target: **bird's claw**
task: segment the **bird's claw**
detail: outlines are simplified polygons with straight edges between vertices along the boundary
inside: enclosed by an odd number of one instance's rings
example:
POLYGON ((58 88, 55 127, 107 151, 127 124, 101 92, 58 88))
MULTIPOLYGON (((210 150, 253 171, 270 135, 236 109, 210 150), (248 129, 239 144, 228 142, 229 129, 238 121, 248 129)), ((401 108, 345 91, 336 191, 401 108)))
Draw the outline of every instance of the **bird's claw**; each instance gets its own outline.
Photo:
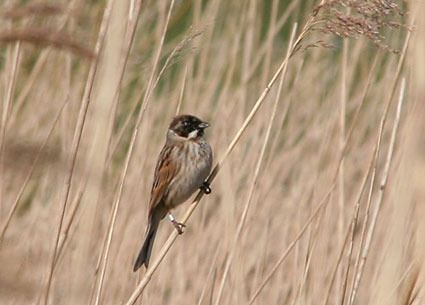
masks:
POLYGON ((172 224, 173 224, 178 233, 178 234, 182 234, 184 233, 183 228, 187 227, 186 226, 185 224, 177 222, 176 220, 172 220, 172 224))
POLYGON ((209 182, 205 181, 204 181, 200 187, 201 190, 206 194, 207 194, 207 195, 211 193, 211 190, 209 182))

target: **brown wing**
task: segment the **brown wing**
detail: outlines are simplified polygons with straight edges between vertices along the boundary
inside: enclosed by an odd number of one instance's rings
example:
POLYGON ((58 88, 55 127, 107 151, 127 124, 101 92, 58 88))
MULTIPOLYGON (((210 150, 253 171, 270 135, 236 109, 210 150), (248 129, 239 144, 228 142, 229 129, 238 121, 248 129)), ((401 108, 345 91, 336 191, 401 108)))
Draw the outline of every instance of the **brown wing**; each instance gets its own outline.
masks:
POLYGON ((163 200, 168 191, 169 184, 175 176, 178 170, 178 166, 174 160, 174 163, 170 157, 173 147, 165 145, 162 150, 159 156, 156 167, 154 176, 154 180, 151 192, 151 197, 149 207, 149 213, 163 200))

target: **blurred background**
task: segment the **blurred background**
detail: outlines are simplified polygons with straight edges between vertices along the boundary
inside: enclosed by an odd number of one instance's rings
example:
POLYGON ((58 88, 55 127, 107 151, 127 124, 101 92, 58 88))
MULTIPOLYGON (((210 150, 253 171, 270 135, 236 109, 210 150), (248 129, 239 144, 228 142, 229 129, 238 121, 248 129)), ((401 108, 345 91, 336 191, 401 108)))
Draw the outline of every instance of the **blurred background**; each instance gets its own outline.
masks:
MULTIPOLYGON (((298 42, 291 52, 282 86, 279 92, 280 75, 230 155, 223 162, 209 196, 204 196, 188 223, 184 234, 178 237, 136 304, 422 304, 423 269, 425 253, 425 141, 424 136, 425 56, 425 20, 414 15, 425 10, 423 1, 371 0, 367 1, 259 0, 235 1, 213 0, 41 1, 3 0, 0 5, 0 96, 1 102, 0 169, 0 304, 125 304, 146 271, 131 272, 144 236, 153 172, 170 120, 177 113, 191 113, 212 124, 206 133, 214 152, 215 160, 219 160, 287 55, 292 29, 298 42), (270 137, 264 142, 270 125, 270 137)), ((166 219, 161 224, 153 252, 152 261, 174 228, 166 219)), ((189 202, 174 211, 177 220, 183 216, 189 202)))

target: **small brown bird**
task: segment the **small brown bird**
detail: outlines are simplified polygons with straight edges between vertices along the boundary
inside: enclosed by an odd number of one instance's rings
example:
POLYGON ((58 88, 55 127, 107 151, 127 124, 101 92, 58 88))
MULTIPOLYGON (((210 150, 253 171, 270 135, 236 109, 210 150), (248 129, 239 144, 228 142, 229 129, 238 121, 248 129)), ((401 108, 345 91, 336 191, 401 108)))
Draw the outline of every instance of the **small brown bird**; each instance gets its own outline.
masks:
POLYGON ((179 115, 174 117, 170 125, 167 133, 166 142, 159 156, 155 171, 149 206, 148 223, 144 242, 134 266, 133 271, 137 270, 144 264, 147 269, 155 237, 159 223, 167 214, 179 234, 183 233, 182 229, 185 224, 178 223, 170 213, 170 210, 187 200, 197 189, 202 189, 207 195, 210 191, 208 183, 204 182, 210 172, 212 164, 212 151, 210 146, 206 141, 204 137, 204 129, 210 126, 208 123, 202 121, 196 117, 191 115, 179 115))

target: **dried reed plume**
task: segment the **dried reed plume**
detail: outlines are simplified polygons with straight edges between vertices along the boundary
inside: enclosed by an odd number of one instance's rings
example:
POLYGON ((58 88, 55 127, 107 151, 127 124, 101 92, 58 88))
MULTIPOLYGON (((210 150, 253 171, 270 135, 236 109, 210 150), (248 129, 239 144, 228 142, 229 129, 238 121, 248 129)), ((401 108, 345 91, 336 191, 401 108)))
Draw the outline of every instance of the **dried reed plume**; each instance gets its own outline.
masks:
POLYGON ((363 36, 373 42, 377 47, 397 53, 398 51, 391 48, 386 44, 384 36, 382 32, 386 29, 397 28, 403 27, 399 20, 402 15, 403 17, 403 12, 396 3, 391 0, 370 0, 366 1, 352 0, 331 0, 323 3, 316 7, 313 13, 316 19, 312 29, 320 32, 345 38, 355 38, 363 36))

